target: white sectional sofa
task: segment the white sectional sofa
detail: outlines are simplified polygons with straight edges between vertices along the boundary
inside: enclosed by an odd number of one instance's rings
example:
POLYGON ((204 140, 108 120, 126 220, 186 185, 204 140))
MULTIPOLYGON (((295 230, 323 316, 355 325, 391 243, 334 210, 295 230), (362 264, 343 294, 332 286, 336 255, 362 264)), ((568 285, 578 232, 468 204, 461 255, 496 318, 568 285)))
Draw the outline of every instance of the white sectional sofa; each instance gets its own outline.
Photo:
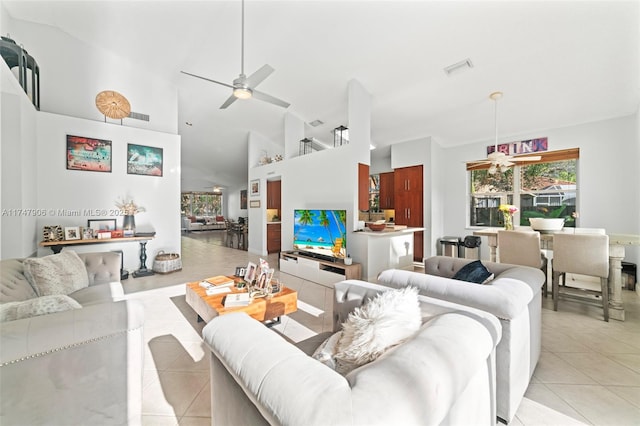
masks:
MULTIPOLYGON (((501 326, 495 316, 479 310, 419 295, 423 325, 413 337, 388 351, 379 358, 350 372, 344 376, 309 356, 331 332, 319 335, 294 345, 243 313, 228 314, 214 319, 203 329, 204 342, 210 349, 212 424, 229 425, 377 425, 425 425, 454 424, 495 425, 495 347, 501 336, 501 326)), ((389 291, 388 287, 352 280, 335 284, 334 317, 334 331, 338 330, 350 312, 380 292, 389 291)))
POLYGON ((226 230, 226 222, 223 216, 192 216, 187 218, 187 232, 195 231, 216 230, 226 230))
POLYGON ((532 376, 540 355, 541 345, 541 290, 545 277, 539 269, 521 266, 488 262, 482 262, 490 272, 494 273, 494 279, 487 284, 482 285, 451 279, 459 270, 472 260, 449 257, 438 256, 425 259, 425 274, 402 270, 384 270, 378 277, 378 282, 383 285, 398 288, 409 286, 418 287, 423 295, 476 308, 491 313, 500 319, 504 335, 497 348, 497 413, 499 418, 506 423, 511 421, 520 404, 532 376))

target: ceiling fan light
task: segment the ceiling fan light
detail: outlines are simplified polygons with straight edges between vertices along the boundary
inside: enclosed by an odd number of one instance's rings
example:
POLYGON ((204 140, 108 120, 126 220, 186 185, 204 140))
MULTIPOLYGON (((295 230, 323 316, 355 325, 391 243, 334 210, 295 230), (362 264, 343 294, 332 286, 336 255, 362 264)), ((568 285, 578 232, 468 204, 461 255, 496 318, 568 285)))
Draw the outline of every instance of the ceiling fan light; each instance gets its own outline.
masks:
POLYGON ((239 88, 234 88, 233 93, 234 96, 239 99, 248 99, 252 97, 252 93, 251 89, 242 87, 237 87, 239 88))

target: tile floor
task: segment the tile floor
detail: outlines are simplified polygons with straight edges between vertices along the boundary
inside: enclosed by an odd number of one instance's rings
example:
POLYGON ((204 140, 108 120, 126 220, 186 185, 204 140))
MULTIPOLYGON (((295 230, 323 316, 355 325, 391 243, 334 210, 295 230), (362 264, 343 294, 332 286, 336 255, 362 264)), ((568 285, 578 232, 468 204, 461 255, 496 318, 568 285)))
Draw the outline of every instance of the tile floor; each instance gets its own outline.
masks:
MULTIPOLYGON (((577 424, 610 425, 640 425, 640 298, 637 293, 623 290, 627 321, 603 322, 601 310, 571 302, 561 303, 558 312, 553 312, 550 298, 544 301, 543 318, 543 352, 531 383, 512 425, 572 425, 577 424)), ((208 362, 200 336, 204 324, 196 321, 195 314, 185 302, 183 283, 215 275, 232 273, 235 267, 260 258, 248 252, 224 247, 221 242, 222 235, 218 230, 191 234, 182 238, 182 271, 169 274, 127 280, 123 282, 128 297, 142 300, 146 307, 145 338, 146 342, 143 401, 143 420, 145 425, 210 425, 210 418, 208 362)), ((275 329, 291 340, 298 341, 331 327, 332 290, 282 273, 282 281, 299 292, 299 311, 289 316, 275 329)), ((270 265, 277 265, 277 255, 268 255, 270 265)))

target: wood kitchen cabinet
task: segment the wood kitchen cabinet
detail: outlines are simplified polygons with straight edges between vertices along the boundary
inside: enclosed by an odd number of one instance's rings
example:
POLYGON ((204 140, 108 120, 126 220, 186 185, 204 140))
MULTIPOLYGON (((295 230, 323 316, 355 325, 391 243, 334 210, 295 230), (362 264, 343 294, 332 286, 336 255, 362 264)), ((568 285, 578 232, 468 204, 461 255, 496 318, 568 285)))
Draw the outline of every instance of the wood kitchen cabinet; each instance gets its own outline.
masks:
MULTIPOLYGON (((410 227, 423 227, 423 165, 394 169, 394 185, 395 223, 401 225, 406 225, 410 227)), ((422 261, 423 255, 423 232, 414 232, 414 261, 422 261)))
POLYGON ((279 180, 277 181, 267 181, 267 198, 266 202, 267 206, 266 209, 276 209, 281 210, 281 181, 279 180))
POLYGON ((358 163, 358 209, 362 211, 369 211, 369 165, 358 163))
POLYGON ((281 248, 281 224, 277 223, 271 223, 267 225, 267 253, 275 253, 280 252, 281 248))
POLYGON ((384 173, 379 173, 379 207, 381 210, 390 209, 394 209, 395 196, 394 195, 395 190, 394 185, 394 172, 388 172, 384 173))

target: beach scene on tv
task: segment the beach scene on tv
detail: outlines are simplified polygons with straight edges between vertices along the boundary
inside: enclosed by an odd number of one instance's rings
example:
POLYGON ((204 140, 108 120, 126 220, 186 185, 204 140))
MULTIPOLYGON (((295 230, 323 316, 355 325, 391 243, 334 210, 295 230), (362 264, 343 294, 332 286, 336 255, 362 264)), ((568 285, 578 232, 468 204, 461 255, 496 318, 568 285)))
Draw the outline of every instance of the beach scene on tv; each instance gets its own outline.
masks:
POLYGON ((294 215, 294 236, 293 249, 303 251, 327 257, 344 259, 346 256, 346 210, 295 210, 294 215))

